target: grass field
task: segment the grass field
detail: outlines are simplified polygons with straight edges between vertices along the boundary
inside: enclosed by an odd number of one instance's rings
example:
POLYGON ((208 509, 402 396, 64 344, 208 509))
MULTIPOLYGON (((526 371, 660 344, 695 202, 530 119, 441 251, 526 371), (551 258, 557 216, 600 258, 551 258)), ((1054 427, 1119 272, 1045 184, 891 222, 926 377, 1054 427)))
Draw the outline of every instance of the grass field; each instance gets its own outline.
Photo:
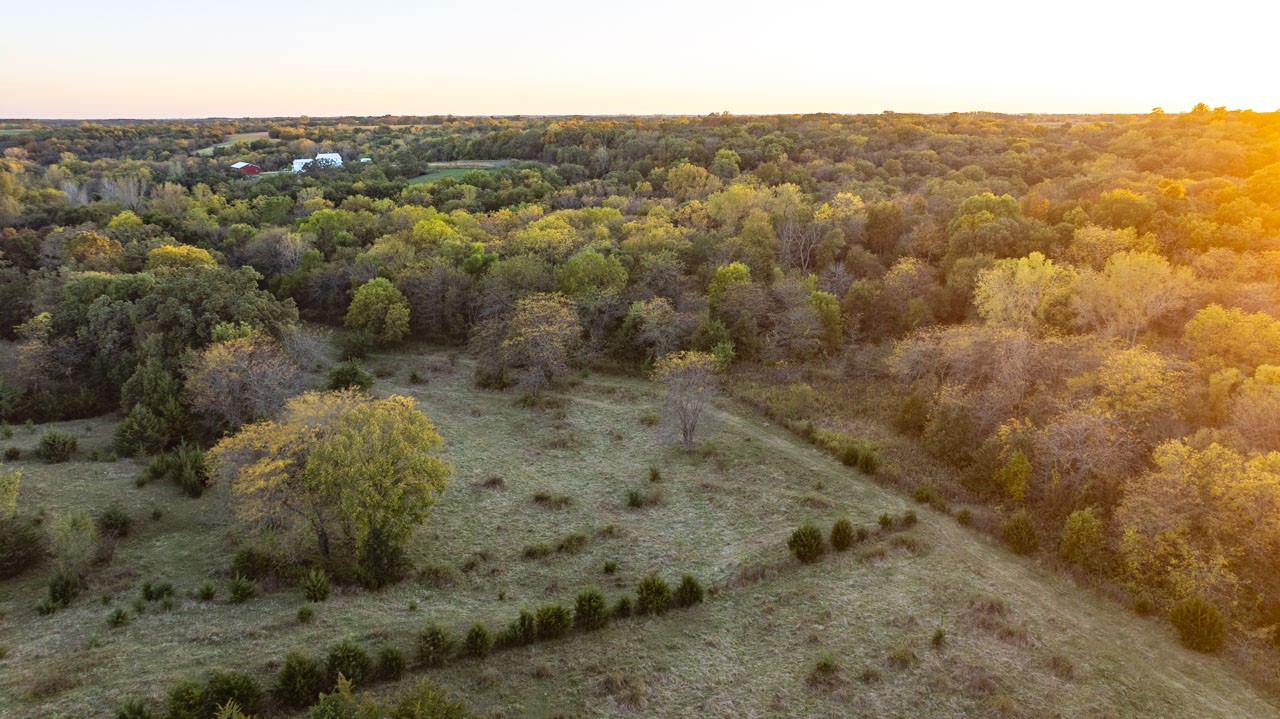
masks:
POLYGON ((470 160, 468 161, 460 161, 429 163, 427 172, 409 180, 409 184, 418 184, 436 181, 449 177, 457 179, 473 170, 490 170, 511 164, 510 160, 495 160, 491 161, 479 160, 470 160))
MULTIPOLYGON (((304 600, 294 587, 265 591, 243 606, 226 603, 226 561, 238 535, 223 493, 191 500, 166 484, 133 486, 141 465, 127 460, 46 465, 25 461, 44 426, 0 443, 22 450, 23 507, 55 511, 119 503, 135 518, 135 532, 119 543, 110 562, 93 570, 89 589, 70 607, 47 617, 33 611, 48 579, 48 568, 0 584, 0 671, 0 716, 106 716, 126 696, 160 697, 178 678, 221 667, 253 672, 267 685, 283 653, 297 646, 318 655, 345 635, 371 648, 390 642, 410 652, 413 633, 433 620, 459 634, 478 620, 497 632, 523 608, 554 602, 570 605, 579 590, 598 585, 611 600, 632 591, 638 578, 657 570, 673 583, 689 572, 714 591, 705 604, 659 617, 619 621, 602 631, 458 663, 429 675, 486 715, 511 717, 600 716, 707 717, 1280 717, 1276 701, 1232 674, 1224 661, 1183 650, 1164 624, 1139 618, 957 525, 951 517, 912 504, 732 403, 725 402, 698 451, 686 455, 643 421, 658 405, 649 385, 639 380, 591 375, 566 392, 564 402, 540 408, 518 407, 512 395, 475 390, 468 361, 432 353, 375 357, 370 363, 382 376, 374 391, 413 394, 444 436, 455 477, 411 547, 416 567, 433 571, 377 593, 343 589, 316 607, 316 622, 303 626, 294 617, 304 600), (808 519, 827 527, 840 515, 873 530, 881 513, 898 515, 918 511, 919 523, 804 567, 789 558, 785 543, 792 529, 808 519), (153 604, 123 628, 109 629, 105 618, 115 606, 130 609, 146 580, 173 582, 181 598, 170 612, 153 604), (527 560, 523 550, 579 532, 589 538, 580 550, 527 560), (662 495, 654 506, 628 508, 625 494, 633 489, 662 495), (838 670, 814 683, 809 674, 821 654, 833 656, 838 670), (198 602, 190 592, 208 580, 220 587, 215 602, 198 602), (603 573, 605 561, 617 561, 616 574, 603 573), (538 492, 563 500, 535 503, 538 492)), ((108 445, 113 423, 94 420, 59 424, 81 437, 81 453, 108 445)), ((416 671, 398 684, 377 687, 386 694, 405 688, 421 673, 416 671)))
POLYGON ((22 134, 32 132, 35 130, 24 128, 0 128, 0 136, 22 134))
POLYGON ((229 135, 227 139, 220 143, 204 148, 195 151, 193 154, 199 156, 211 156, 214 152, 216 148, 225 147, 230 147, 239 144, 247 144, 254 141, 264 139, 269 139, 269 133, 265 131, 257 132, 238 133, 229 135))

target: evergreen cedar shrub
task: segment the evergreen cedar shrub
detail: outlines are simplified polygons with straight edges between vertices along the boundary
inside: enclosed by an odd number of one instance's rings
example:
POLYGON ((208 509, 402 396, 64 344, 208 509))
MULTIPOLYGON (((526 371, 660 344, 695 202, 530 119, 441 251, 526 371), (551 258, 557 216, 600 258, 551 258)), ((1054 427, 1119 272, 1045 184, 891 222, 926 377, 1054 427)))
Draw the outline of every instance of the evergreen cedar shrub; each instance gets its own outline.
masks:
POLYGON ((607 625, 609 618, 609 612, 605 597, 598 589, 588 589, 578 594, 575 601, 574 616, 574 622, 577 628, 582 631, 592 631, 600 629, 607 625))
POLYGON ((380 589, 403 579, 410 568, 410 564, 403 546, 393 541, 382 532, 375 530, 371 530, 362 547, 357 562, 357 579, 366 589, 380 589))
POLYGON ((1058 551, 1063 558, 1090 571, 1097 569, 1102 563, 1105 549, 1105 543, 1102 520, 1098 519, 1092 508, 1086 508, 1073 511, 1065 522, 1058 551))
POLYGON ((114 719, 157 719, 157 716, 150 706, 145 700, 135 698, 126 700, 118 707, 114 715, 114 719))
POLYGON ((833 526, 830 535, 830 543, 833 549, 841 552, 849 550, 854 545, 854 529, 850 521, 846 518, 841 518, 836 521, 833 526))
POLYGON ((210 582, 206 582, 197 590, 196 595, 197 599, 201 601, 212 601, 216 595, 216 587, 210 582))
POLYGON ((128 611, 121 608, 116 608, 108 615, 107 620, 108 626, 112 628, 118 628, 124 626, 129 622, 130 618, 128 611))
POLYGON ((45 555, 46 547, 45 533, 28 519, 15 516, 0 519, 0 580, 19 575, 41 563, 45 555))
POLYGON ((335 685, 339 674, 357 686, 362 685, 368 681, 372 676, 374 665, 366 650, 349 639, 345 639, 331 647, 325 659, 325 664, 328 674, 327 678, 331 686, 335 685))
POLYGON ((188 678, 182 680, 170 690, 167 700, 167 719, 207 719, 204 684, 192 679, 188 678))
POLYGON ((533 643, 537 637, 537 623, 535 615, 528 610, 522 608, 516 618, 509 624, 502 637, 502 645, 515 647, 526 646, 533 643))
POLYGON ((416 658, 419 664, 425 667, 439 667, 446 664, 454 651, 454 642, 445 629, 434 623, 428 626, 418 633, 415 644, 416 658))
POLYGON ((234 702, 247 714, 257 714, 260 710, 262 699, 262 689, 250 675, 229 671, 213 671, 205 684, 192 679, 184 679, 170 691, 167 704, 167 719, 207 719, 217 716, 218 708, 229 702, 234 702))
POLYGON ((294 650, 286 654, 284 661, 277 675, 275 684, 272 690, 273 699, 283 707, 291 709, 301 709, 311 706, 317 699, 320 693, 329 689, 326 685, 326 673, 320 662, 300 651, 294 650))
POLYGON ((653 573, 646 576, 639 583, 636 590, 637 598, 635 609, 637 614, 643 615, 648 614, 659 615, 665 613, 671 603, 672 593, 669 584, 657 574, 653 573))
POLYGON ((127 536, 132 526, 132 519, 128 513, 118 505, 113 504, 105 510, 99 518, 98 523, 101 534, 121 538, 127 536))
POLYGON ((155 582, 147 581, 143 583, 142 592, 142 598, 146 601, 158 601, 175 594, 175 590, 171 582, 155 582))
POLYGON ((327 576, 322 569, 312 569, 303 577, 302 586, 304 596, 308 601, 315 602, 323 602, 330 596, 330 584, 327 576))
POLYGON ((372 385, 375 379, 356 360, 352 359, 335 366, 328 374, 328 389, 337 390, 349 388, 355 388, 362 391, 367 391, 372 385))
POLYGON ((310 624, 314 618, 314 608, 309 605, 301 605, 297 611, 296 618, 300 624, 310 624))
POLYGON ((66 607, 78 596, 82 588, 82 581, 79 573, 72 568, 62 568, 53 574, 49 582, 49 600, 51 607, 56 608, 66 607))
POLYGON ((1194 596, 1183 599, 1173 606, 1169 613, 1169 619, 1178 633, 1181 643, 1186 647, 1195 651, 1208 653, 1215 651, 1222 647, 1225 631, 1225 623, 1221 611, 1210 601, 1198 596, 1194 596))
POLYGON ((464 641, 464 645, 467 656, 479 659, 487 657, 493 648, 493 640, 487 628, 482 624, 476 623, 469 630, 464 641))
POLYGON ((875 446, 867 440, 855 439, 848 439, 839 448, 838 453, 840 461, 847 466, 855 467, 865 474, 875 474, 878 469, 878 457, 875 446))
POLYGON ((634 612, 633 602, 629 596, 622 596, 617 601, 611 613, 611 617, 616 618, 630 618, 634 612))
POLYGON ((387 645, 382 647, 379 651, 373 672, 374 678, 380 681, 398 681, 403 675, 407 667, 407 662, 403 652, 395 647, 387 645))
POLYGON ((246 716, 253 716, 260 712, 263 695, 261 687, 253 677, 246 674, 232 671, 213 671, 203 692, 206 706, 211 715, 216 715, 218 707, 224 706, 230 702, 235 702, 246 716))
POLYGON ((47 432, 40 439, 34 454, 47 463, 59 463, 67 461, 73 456, 77 449, 77 438, 72 434, 55 430, 47 432))
POLYGON ((167 479, 175 484, 187 495, 193 497, 200 497, 209 485, 211 479, 205 455, 197 446, 182 443, 172 450, 155 456, 148 462, 143 475, 146 482, 167 479))
POLYGON ((1020 509, 1010 516, 1003 526, 1001 532, 1002 539, 1016 554, 1025 555, 1033 553, 1039 548, 1039 539, 1034 525, 1026 510, 1020 509))
POLYGON ((270 577, 278 573, 280 561, 264 548, 255 544, 247 544, 239 546, 233 555, 230 565, 231 574, 255 581, 270 577))
POLYGON ((704 598, 704 589, 698 580, 690 574, 684 574, 674 593, 674 605, 678 608, 683 608, 692 606, 701 603, 704 598))
POLYGON ((254 582, 240 575, 235 575, 230 582, 228 590, 229 598, 232 603, 239 604, 246 602, 254 596, 256 589, 254 582))
POLYGON ((818 561, 825 550, 824 540, 821 531, 811 523, 807 523, 794 531, 788 541, 788 549, 803 563, 812 563, 818 561))
POLYGON ((569 632, 572 626, 572 615, 568 609, 560 605, 545 605, 538 609, 536 615, 536 631, 538 640, 547 641, 563 638, 569 632))

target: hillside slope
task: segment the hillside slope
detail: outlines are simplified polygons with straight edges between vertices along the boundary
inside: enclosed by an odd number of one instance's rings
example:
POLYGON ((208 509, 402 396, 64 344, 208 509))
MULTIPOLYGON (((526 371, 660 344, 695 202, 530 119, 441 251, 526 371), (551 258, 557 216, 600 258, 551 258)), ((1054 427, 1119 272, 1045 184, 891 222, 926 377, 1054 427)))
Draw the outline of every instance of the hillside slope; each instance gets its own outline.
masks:
MULTIPOLYGON (((658 403, 648 383, 592 376, 541 408, 516 407, 513 395, 475 390, 467 362, 439 355, 380 356, 371 363, 385 375, 374 390, 414 395, 443 435, 456 475, 412 549, 419 576, 378 594, 345 589, 316 607, 316 622, 302 625, 293 617, 304 600, 296 588, 267 589, 242 606, 226 603, 226 562, 237 534, 222 492, 188 500, 168 485, 133 486, 141 466, 132 462, 41 465, 25 461, 41 430, 19 430, 9 444, 23 449, 24 507, 58 510, 119 504, 135 517, 135 529, 90 579, 91 587, 69 608, 45 617, 34 612, 50 570, 0 584, 0 643, 9 649, 0 663, 0 712, 8 716, 106 716, 126 696, 162 697, 178 678, 221 667, 253 672, 267 685, 286 650, 299 647, 317 655, 345 636, 371 648, 387 642, 412 653, 412 635, 432 620, 459 634, 478 620, 497 633, 523 608, 555 602, 571 606, 579 590, 596 585, 613 601, 654 570, 673 583, 688 572, 713 591, 702 606, 615 623, 605 629, 427 672, 484 714, 508 716, 1246 717, 1280 716, 1277 702, 1231 673, 1223 661, 1183 650, 1165 625, 1140 619, 958 525, 952 518, 914 505, 765 422, 726 404, 699 451, 686 456, 648 423, 658 403), (804 567, 789 557, 786 545, 791 530, 810 519, 825 528, 842 515, 872 532, 867 542, 804 567), (151 603, 125 627, 110 629, 105 618, 114 606, 131 607, 146 580, 171 581, 180 596, 171 612, 151 603), (199 602, 191 592, 208 580, 219 586, 215 602, 199 602), (894 531, 877 532, 880 515, 897 518, 894 531), (813 673, 821 656, 834 660, 834 672, 813 673), (627 506, 631 489, 646 497, 643 508, 627 506), (538 543, 552 548, 547 557, 526 557, 538 543), (561 540, 579 533, 585 537, 557 552, 561 540), (908 511, 918 513, 917 525, 901 526, 908 511)), ((96 420, 59 425, 79 432, 85 450, 106 445, 113 427, 96 420)), ((414 669, 406 680, 376 690, 394 693, 422 672, 414 669)))

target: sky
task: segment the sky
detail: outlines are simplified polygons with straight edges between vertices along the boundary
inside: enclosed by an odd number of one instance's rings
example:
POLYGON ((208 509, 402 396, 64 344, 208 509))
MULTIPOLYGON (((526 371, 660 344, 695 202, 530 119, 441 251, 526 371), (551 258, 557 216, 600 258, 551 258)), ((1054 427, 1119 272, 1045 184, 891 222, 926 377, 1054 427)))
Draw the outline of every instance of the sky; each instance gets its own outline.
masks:
POLYGON ((0 118, 129 118, 444 114, 467 115, 570 114, 842 113, 988 111, 1022 113, 1187 111, 1196 103, 1264 111, 1280 109, 1271 19, 1260 0, 1203 2, 1124 0, 946 2, 886 0, 868 2, 657 0, 651 2, 367 0, 359 2, 273 0, 205 2, 134 0, 62 0, 58 3, 6 2, 0 18, 0 118))

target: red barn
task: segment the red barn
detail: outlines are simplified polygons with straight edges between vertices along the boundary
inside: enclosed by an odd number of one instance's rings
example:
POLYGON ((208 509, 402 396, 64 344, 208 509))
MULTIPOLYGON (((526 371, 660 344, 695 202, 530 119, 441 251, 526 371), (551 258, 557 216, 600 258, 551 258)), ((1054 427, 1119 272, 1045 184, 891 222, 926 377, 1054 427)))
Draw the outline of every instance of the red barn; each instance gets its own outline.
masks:
POLYGON ((260 167, 254 164, 241 161, 232 164, 230 168, 242 171, 245 175, 258 175, 261 171, 260 167))

